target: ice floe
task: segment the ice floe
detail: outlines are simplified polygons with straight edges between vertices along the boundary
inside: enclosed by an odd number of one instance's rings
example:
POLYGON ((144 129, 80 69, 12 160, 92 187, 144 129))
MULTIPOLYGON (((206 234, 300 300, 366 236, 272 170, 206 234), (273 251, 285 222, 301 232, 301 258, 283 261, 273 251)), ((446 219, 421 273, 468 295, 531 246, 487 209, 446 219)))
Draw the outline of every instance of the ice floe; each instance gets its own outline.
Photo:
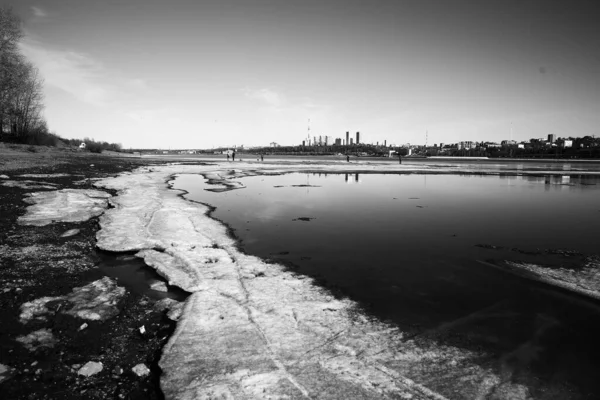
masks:
POLYGON ((3 364, 0 364, 0 383, 2 383, 2 382, 10 377, 12 370, 10 367, 3 364))
POLYGON ((585 296, 600 300, 600 258, 597 256, 590 256, 585 258, 582 264, 577 268, 551 267, 527 262, 515 261, 505 261, 498 264, 489 264, 532 280, 542 282, 578 293, 585 296))
POLYGON ((45 189, 54 190, 57 188, 55 184, 46 182, 33 181, 27 180, 18 181, 12 180, 7 180, 0 182, 1 185, 7 187, 13 187, 30 190, 33 189, 45 189))
POLYGON ((40 329, 27 335, 20 336, 15 339, 25 346, 29 351, 34 351, 42 347, 52 347, 58 342, 57 340, 49 329, 40 329))
MULTIPOLYGON (((117 190, 119 194, 110 200, 113 206, 100 217, 101 230, 97 232, 98 248, 114 252, 134 251, 170 283, 192 293, 185 302, 176 330, 163 350, 160 366, 163 371, 161 386, 167 399, 220 398, 264 399, 271 398, 402 398, 425 399, 462 398, 505 398, 524 399, 530 396, 528 389, 491 369, 480 365, 481 353, 442 345, 426 338, 408 341, 398 329, 366 317, 351 300, 338 300, 307 278, 300 277, 275 264, 267 264, 258 258, 240 253, 223 225, 206 216, 209 207, 182 199, 179 192, 168 188, 166 183, 175 175, 189 173, 202 174, 225 189, 232 187, 225 182, 240 176, 257 174, 256 165, 236 162, 236 170, 216 170, 214 166, 173 165, 140 170, 97 182, 96 186, 117 190)), ((343 170, 349 167, 311 164, 307 166, 266 165, 261 173, 279 173, 303 170, 343 170)), ((374 171, 382 167, 375 165, 362 165, 363 169, 374 171)), ((411 170, 401 164, 391 170, 411 170)))
POLYGON ((63 189, 58 191, 38 192, 29 193, 24 201, 33 205, 28 206, 26 214, 18 218, 18 223, 24 225, 42 226, 50 224, 54 222, 82 222, 99 215, 103 213, 108 206, 108 199, 112 196, 104 191, 96 190, 63 189))
POLYGON ((66 238, 64 237, 69 237, 77 235, 80 231, 79 229, 71 229, 66 231, 59 237, 66 238))
POLYGON ((20 177, 29 178, 58 178, 71 176, 71 174, 61 173, 56 173, 54 174, 23 174, 19 175, 20 177))
POLYGON ((117 286, 116 282, 107 277, 104 277, 85 286, 74 288, 71 294, 64 296, 48 297, 44 297, 22 304, 21 309, 20 320, 23 324, 33 320, 46 320, 48 315, 58 312, 80 318, 90 320, 105 320, 118 314, 119 310, 116 306, 125 293, 125 288, 117 286))

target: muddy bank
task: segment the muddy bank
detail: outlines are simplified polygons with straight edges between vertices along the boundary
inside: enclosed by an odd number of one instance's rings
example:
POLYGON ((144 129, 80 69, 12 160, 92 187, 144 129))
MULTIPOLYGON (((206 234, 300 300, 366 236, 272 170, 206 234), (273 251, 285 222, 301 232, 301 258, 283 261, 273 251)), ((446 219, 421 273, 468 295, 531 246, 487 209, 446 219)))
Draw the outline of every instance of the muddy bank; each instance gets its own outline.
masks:
MULTIPOLYGON (((93 187, 93 181, 137 168, 143 161, 137 159, 51 152, 47 154, 2 152, 0 196, 0 336, 0 399, 33 399, 120 398, 163 399, 158 380, 160 371, 157 365, 161 350, 174 328, 174 322, 166 316, 168 306, 157 297, 152 297, 131 289, 114 278, 103 278, 105 274, 98 267, 102 259, 96 248, 95 234, 98 229, 98 202, 112 194, 104 190, 99 198, 91 198, 90 213, 77 213, 76 217, 61 221, 50 213, 48 221, 28 225, 26 220, 19 220, 32 205, 24 201, 29 193, 41 193, 42 197, 61 191, 69 197, 82 193, 97 195, 98 189, 93 187)), ((70 198, 49 208, 54 212, 74 199, 70 198)))

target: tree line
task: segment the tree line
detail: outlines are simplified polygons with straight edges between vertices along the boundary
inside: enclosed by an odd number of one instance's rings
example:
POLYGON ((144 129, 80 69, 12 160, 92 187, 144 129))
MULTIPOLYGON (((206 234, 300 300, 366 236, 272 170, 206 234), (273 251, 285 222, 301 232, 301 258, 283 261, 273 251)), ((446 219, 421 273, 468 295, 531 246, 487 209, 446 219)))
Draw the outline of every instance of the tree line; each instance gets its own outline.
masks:
POLYGON ((100 152, 104 150, 121 151, 121 144, 98 141, 89 138, 79 139, 65 139, 54 133, 49 132, 46 121, 43 116, 44 103, 43 86, 43 80, 38 69, 20 52, 19 43, 24 37, 19 17, 15 14, 9 6, 0 6, 0 141, 6 141, 36 145, 57 146, 70 146, 79 147, 81 143, 86 143, 85 150, 93 152, 100 152))
POLYGON ((10 7, 0 6, 0 136, 9 135, 20 137, 47 131, 47 126, 42 114, 43 108, 43 81, 37 68, 22 55, 18 46, 19 41, 23 38, 20 19, 12 11, 10 7))

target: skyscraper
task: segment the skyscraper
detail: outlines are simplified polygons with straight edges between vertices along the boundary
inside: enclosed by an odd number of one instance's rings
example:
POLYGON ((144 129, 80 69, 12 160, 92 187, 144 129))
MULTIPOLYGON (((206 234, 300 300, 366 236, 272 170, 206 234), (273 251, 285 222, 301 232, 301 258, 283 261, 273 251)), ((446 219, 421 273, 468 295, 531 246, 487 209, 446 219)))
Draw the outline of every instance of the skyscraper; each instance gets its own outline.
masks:
POLYGON ((350 144, 349 135, 349 131, 347 131, 346 134, 346 145, 349 145, 350 144))
POLYGON ((356 144, 359 144, 360 142, 360 134, 357 130, 356 135, 356 144))

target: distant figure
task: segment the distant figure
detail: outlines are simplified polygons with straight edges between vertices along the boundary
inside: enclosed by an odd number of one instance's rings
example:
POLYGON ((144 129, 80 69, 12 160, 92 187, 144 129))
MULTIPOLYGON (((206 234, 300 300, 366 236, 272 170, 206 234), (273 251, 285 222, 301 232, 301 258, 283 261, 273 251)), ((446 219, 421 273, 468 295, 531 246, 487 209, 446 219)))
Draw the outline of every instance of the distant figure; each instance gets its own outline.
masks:
POLYGON ((235 152, 233 152, 232 155, 232 160, 235 161, 235 152))
POLYGON ((351 161, 350 160, 350 158, 348 154, 347 156, 347 162, 351 161))
POLYGON ((264 161, 264 158, 262 154, 261 154, 260 158, 261 162, 264 161))
POLYGON ((230 161, 230 156, 228 152, 227 155, 227 161, 230 161))
POLYGON ((399 152, 398 154, 399 160, 399 164, 401 164, 401 156, 399 152))

